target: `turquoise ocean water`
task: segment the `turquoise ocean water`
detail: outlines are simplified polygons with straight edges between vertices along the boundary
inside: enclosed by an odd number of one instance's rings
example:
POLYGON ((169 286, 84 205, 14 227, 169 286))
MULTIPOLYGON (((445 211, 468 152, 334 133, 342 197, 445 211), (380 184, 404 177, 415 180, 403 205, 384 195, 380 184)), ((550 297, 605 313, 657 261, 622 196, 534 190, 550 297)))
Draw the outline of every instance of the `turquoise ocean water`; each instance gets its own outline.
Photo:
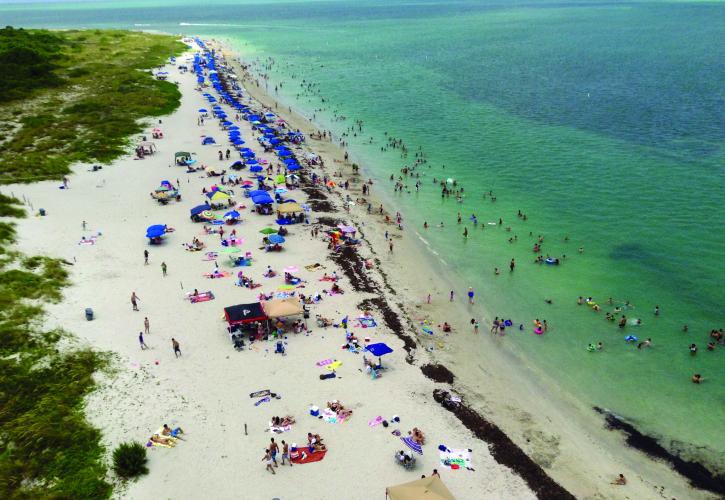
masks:
POLYGON ((328 128, 342 134, 357 119, 365 121, 361 136, 350 138, 352 153, 364 162, 405 214, 408 229, 417 228, 461 283, 461 296, 470 284, 492 312, 527 324, 525 332, 511 335, 507 343, 524 361, 553 376, 563 388, 588 404, 610 408, 670 447, 725 471, 725 436, 721 430, 725 412, 725 345, 707 352, 708 331, 724 327, 725 187, 725 107, 723 85, 725 81, 725 5, 717 2, 435 1, 208 2, 150 0, 146 2, 69 2, 0 5, 1 24, 31 27, 121 27, 223 37, 268 65, 271 82, 284 82, 280 93, 285 101, 306 111, 328 128), (413 162, 420 147, 429 162, 418 168, 422 187, 416 194, 413 180, 407 180, 411 193, 394 195, 388 175, 413 162), (623 332, 603 318, 608 297, 635 305, 625 314, 644 323, 623 332), (455 178, 465 189, 464 203, 442 198, 433 178, 455 178), (568 257, 561 266, 534 265, 532 247, 538 235, 544 235, 544 254, 568 257), (381 151, 386 134, 404 140, 410 155, 401 159, 399 150, 381 151), (623 340, 625 333, 653 339, 653 349, 641 350, 623 340), (552 330, 542 338, 531 333, 531 319, 547 318, 552 330), (599 314, 575 302, 578 296, 593 296, 605 309, 599 314), (482 223, 503 219, 503 226, 474 227, 467 219, 474 212, 482 223), (470 233, 465 240, 455 218, 460 210, 470 233), (603 353, 587 353, 587 344, 603 341, 603 353), (708 380, 699 387, 688 382, 695 371, 708 380), (314 93, 299 87, 302 80, 314 83, 314 93), (507 272, 511 257, 519 263, 513 275, 507 272), (447 227, 422 230, 423 221, 447 227), (495 204, 482 196, 491 189, 497 197, 495 204), (688 353, 691 342, 701 347, 695 357, 688 353), (526 222, 517 217, 518 209, 529 216, 526 222))

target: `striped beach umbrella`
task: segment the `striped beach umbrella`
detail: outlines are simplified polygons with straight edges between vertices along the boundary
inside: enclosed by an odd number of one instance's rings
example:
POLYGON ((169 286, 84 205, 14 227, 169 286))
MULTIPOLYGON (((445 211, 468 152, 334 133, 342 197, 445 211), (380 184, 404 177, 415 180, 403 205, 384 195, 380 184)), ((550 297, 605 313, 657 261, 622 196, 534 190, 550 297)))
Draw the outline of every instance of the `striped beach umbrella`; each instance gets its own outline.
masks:
POLYGON ((423 453, 422 447, 417 443, 409 436, 405 436, 407 437, 401 437, 400 439, 412 450, 418 454, 422 455, 423 453))

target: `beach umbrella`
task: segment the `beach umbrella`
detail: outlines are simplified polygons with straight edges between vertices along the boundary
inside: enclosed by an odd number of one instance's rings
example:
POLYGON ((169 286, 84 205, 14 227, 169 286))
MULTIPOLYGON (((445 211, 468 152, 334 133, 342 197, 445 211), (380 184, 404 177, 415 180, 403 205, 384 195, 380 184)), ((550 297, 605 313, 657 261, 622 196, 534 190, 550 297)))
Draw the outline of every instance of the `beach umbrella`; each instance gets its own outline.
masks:
POLYGON ((227 218, 232 218, 236 219, 240 217, 241 214, 237 211, 235 209, 224 214, 224 217, 227 218))
POLYGON ((203 218, 210 220, 212 220, 216 218, 215 214, 209 210, 208 210, 201 212, 199 215, 203 218))
POLYGON ((268 239, 271 243, 276 244, 283 244, 285 241, 284 237, 281 236, 277 234, 273 234, 268 237, 268 239))
POLYGON ((242 183, 243 188, 244 187, 250 187, 254 185, 255 184, 251 181, 248 180, 244 181, 242 183))
POLYGON ((201 108, 197 111, 200 113, 207 113, 208 111, 208 110, 204 108, 201 108))
POLYGON ((386 488, 386 497, 390 500, 455 500, 455 498, 438 476, 432 475, 414 481, 386 488))
POLYGON ((393 349, 392 349, 384 343, 377 343, 368 345, 365 349, 373 355, 379 358, 378 363, 381 367, 382 365, 380 358, 384 355, 388 354, 393 352, 393 349))
POLYGON ((263 169, 264 168, 257 164, 255 164, 250 167, 250 172, 256 173, 257 172, 261 172, 263 169))
POLYGON ((147 228, 146 233, 146 238, 156 238, 161 236, 166 233, 166 225, 152 225, 147 228))
POLYGON ((259 231, 262 234, 269 235, 278 233, 277 232, 277 230, 273 228, 265 228, 259 231))
POLYGON ((208 193, 207 195, 211 201, 217 202, 218 201, 225 200, 230 198, 230 195, 219 190, 217 190, 212 193, 208 193))
POLYGON ((299 269, 295 266, 288 266, 283 269, 283 272, 287 273, 292 274, 299 272, 299 269))
POLYGON ((239 253, 243 250, 242 249, 236 246, 227 246, 220 250, 219 253, 228 254, 234 254, 239 253))
POLYGON ((286 167, 288 171, 296 171, 300 169, 302 167, 298 164, 291 164, 286 167))
POLYGON ((420 455, 424 454, 423 453, 422 446, 417 443, 410 437, 409 436, 405 436, 400 438, 409 448, 415 452, 420 455))
POLYGON ((195 207, 190 210, 191 217, 192 216, 198 215, 205 211, 211 210, 211 208, 208 204, 204 204, 195 207))

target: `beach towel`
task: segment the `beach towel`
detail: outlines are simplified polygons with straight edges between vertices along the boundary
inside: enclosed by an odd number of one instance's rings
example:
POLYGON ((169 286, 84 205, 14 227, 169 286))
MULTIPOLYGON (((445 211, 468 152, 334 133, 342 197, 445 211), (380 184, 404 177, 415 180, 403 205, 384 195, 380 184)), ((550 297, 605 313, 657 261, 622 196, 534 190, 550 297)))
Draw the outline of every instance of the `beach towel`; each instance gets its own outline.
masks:
POLYGON ((251 393, 249 394, 250 398, 255 398, 272 395, 271 394, 271 392, 268 388, 267 390, 262 390, 251 393))
POLYGON ((463 469, 472 470, 471 451, 470 449, 450 449, 442 445, 439 448, 439 452, 441 465, 449 469, 455 470, 459 470, 463 469))
POLYGON ((191 303, 193 304, 199 302, 204 302, 214 300, 215 297, 211 291, 206 291, 208 292, 202 292, 195 296, 196 295, 191 295, 188 297, 191 303))
POLYGON ((213 261, 217 259, 218 257, 218 253, 214 252, 210 252, 206 254, 204 258, 201 259, 204 261, 213 261))
POLYGON ((358 326, 360 326, 363 328, 377 327, 377 324, 373 318, 359 318, 357 319, 358 323, 358 326))
POLYGON ((369 427, 374 427, 382 423, 383 421, 383 417, 381 416, 377 416, 376 418, 368 422, 369 427))
POLYGON ((316 263, 315 264, 303 266, 309 271, 313 271, 319 268, 323 268, 322 264, 316 263))
POLYGON ((332 373, 326 374, 322 374, 319 376, 320 380, 324 380, 329 379, 336 378, 336 375, 333 371, 332 373))
POLYGON ((96 241, 96 238, 86 238, 88 239, 84 239, 80 240, 78 244, 81 245, 95 245, 96 241))
POLYGON ((226 271, 222 271, 218 273, 205 273, 203 276, 210 279, 215 279, 228 277, 232 275, 232 273, 226 271))
POLYGON ((254 406, 259 406, 263 403, 271 401, 271 398, 269 397, 265 397, 259 400, 254 403, 254 406))
POLYGON ((298 448, 296 452, 291 452, 290 462, 297 464, 301 464, 312 463, 320 461, 324 459, 327 449, 315 451, 312 453, 310 453, 308 448, 298 448))
POLYGON ((324 277, 319 279, 319 281, 324 282, 324 281, 335 282, 337 281, 337 279, 333 277, 329 276, 328 277, 324 277))
POLYGON ((281 426, 273 426, 271 422, 269 424, 269 430, 272 432, 276 433, 280 433, 289 432, 291 429, 291 425, 281 426))
POLYGON ((333 371, 340 367, 342 364, 342 362, 340 361, 335 361, 327 365, 327 369, 333 371))
POLYGON ((332 359, 324 359, 326 360, 319 361, 315 364, 320 367, 328 365, 333 363, 335 361, 332 359))
POLYGON ((328 423, 336 423, 338 422, 337 415, 335 412, 328 408, 324 410, 323 411, 322 416, 324 421, 328 423))

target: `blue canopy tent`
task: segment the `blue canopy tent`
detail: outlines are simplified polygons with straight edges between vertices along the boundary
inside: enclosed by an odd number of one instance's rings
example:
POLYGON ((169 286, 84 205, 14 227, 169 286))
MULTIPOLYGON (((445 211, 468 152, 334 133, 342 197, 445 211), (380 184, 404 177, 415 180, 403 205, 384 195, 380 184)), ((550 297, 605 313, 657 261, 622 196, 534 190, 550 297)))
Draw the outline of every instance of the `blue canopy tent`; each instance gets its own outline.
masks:
POLYGON ((213 137, 205 137, 202 141, 201 145, 207 145, 216 144, 216 143, 213 137))
POLYGON ((250 172, 252 172, 254 173, 263 171, 263 167, 261 165, 255 164, 250 167, 250 172))
POLYGON ((252 200, 255 205, 259 205, 272 204, 275 202, 269 194, 265 194, 263 195, 258 195, 254 197, 252 197, 252 200))
POLYGON ((260 189, 256 189, 258 190, 252 190, 248 192, 249 197, 253 197, 259 195, 268 195, 268 193, 266 190, 260 189))
POLYGON ((393 352, 393 349, 392 349, 384 343, 377 343, 371 344, 364 349, 369 352, 374 356, 378 357, 378 368, 382 368, 381 358, 382 356, 393 352))

